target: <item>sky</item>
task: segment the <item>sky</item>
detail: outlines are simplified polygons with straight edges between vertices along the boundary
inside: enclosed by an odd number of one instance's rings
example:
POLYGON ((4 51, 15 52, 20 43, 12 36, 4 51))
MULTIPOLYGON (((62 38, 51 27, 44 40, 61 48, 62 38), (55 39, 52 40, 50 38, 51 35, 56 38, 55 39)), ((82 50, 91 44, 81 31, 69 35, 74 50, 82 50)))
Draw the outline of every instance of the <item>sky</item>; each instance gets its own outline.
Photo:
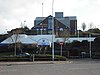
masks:
MULTIPOLYGON (((52 15, 52 2, 53 0, 0 0, 0 34, 6 33, 6 32, 16 28, 18 28, 22 26, 26 26, 30 28, 34 26, 34 21, 36 17, 46 17, 50 15, 52 15), (43 14, 42 11, 42 6, 43 8, 43 14), (43 2, 43 6, 42 4, 43 2)), ((55 16, 54 13, 57 12, 64 12, 64 16, 77 16, 77 23, 78 29, 82 29, 82 27, 81 27, 83 22, 85 22, 86 26, 86 29, 88 29, 91 23, 93 24, 92 27, 95 28, 100 28, 100 21, 99 23, 100 17, 100 0, 54 0, 53 10, 53 16, 55 16)))

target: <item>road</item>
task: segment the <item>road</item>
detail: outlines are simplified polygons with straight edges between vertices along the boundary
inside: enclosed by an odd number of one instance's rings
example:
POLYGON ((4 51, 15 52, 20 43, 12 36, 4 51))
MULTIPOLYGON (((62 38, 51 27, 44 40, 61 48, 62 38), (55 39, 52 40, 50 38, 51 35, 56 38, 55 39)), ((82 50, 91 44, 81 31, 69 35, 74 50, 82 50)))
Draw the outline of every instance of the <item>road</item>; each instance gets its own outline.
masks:
POLYGON ((0 75, 100 75, 100 62, 98 61, 99 62, 95 61, 87 61, 89 60, 85 61, 73 60, 75 61, 70 60, 72 61, 62 61, 64 62, 59 61, 54 63, 55 64, 47 63, 40 63, 36 64, 36 63, 31 64, 27 64, 26 66, 26 64, 10 65, 0 65, 0 75))

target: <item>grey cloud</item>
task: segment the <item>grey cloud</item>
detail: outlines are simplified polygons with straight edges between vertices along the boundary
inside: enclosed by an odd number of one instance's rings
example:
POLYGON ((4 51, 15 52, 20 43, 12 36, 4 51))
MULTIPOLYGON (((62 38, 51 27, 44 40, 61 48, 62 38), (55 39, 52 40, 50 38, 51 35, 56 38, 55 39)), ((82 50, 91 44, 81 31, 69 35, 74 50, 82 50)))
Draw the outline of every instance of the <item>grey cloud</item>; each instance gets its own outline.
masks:
MULTIPOLYGON (((12 20, 17 20, 17 21, 21 19, 18 19, 23 16, 24 17, 28 15, 24 15, 25 13, 20 11, 22 7, 22 9, 25 9, 25 11, 27 11, 26 8, 28 9, 28 7, 29 7, 33 5, 34 6, 35 3, 37 5, 37 4, 40 4, 46 0, 0 0, 0 25, 7 25, 8 26, 9 25, 8 22, 6 23, 6 21, 10 21, 11 22, 12 20), (21 12, 21 13, 16 13, 14 11, 16 11, 16 10, 18 11, 19 10, 19 12, 21 12), (20 9, 20 10, 19 9, 20 9)), ((1 30, 1 27, 0 30, 1 30)))
POLYGON ((21 8, 25 8, 29 5, 31 5, 35 3, 41 3, 43 1, 39 0, 0 0, 0 15, 10 17, 8 16, 14 14, 11 12, 15 9, 21 8))

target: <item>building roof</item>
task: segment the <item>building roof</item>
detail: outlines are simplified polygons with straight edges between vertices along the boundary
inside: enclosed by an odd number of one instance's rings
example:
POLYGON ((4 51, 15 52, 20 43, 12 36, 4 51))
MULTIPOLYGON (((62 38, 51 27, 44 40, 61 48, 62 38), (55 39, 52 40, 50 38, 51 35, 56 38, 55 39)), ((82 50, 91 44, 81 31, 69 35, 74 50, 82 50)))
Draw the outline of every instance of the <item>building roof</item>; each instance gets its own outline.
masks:
MULTIPOLYGON (((70 27, 70 20, 77 20, 76 16, 68 16, 66 17, 54 17, 56 19, 60 22, 67 27, 70 27)), ((48 17, 36 17, 35 22, 36 20, 36 25, 38 25, 42 22, 47 18, 50 16, 52 17, 50 14, 48 17)), ((58 11, 57 13, 59 13, 58 11)))
MULTIPOLYGON (((49 42, 50 44, 52 42, 52 35, 29 35, 23 34, 19 34, 18 37, 17 42, 20 42, 24 44, 35 44, 33 43, 38 44, 47 44, 47 46, 49 42), (45 39, 45 43, 44 41, 45 39)), ((94 41, 95 37, 91 37, 91 39, 88 37, 83 37, 77 38, 79 37, 75 37, 73 38, 66 38, 66 42, 70 43, 76 40, 81 42, 81 41, 85 40, 90 41, 94 41)), ((15 43, 16 35, 15 34, 13 35, 2 42, 0 43, 3 44, 10 44, 15 43)), ((55 35, 53 38, 54 38, 54 42, 60 41, 58 42, 64 42, 65 38, 55 38, 55 35)))
POLYGON ((2 42, 0 43, 4 43, 11 44, 17 42, 26 43, 30 44, 31 43, 37 43, 26 36, 28 35, 22 34, 23 35, 18 35, 18 36, 14 34, 15 35, 13 35, 2 42), (17 41, 16 39, 17 37, 17 41))
MULTIPOLYGON (((2 42, 0 43, 3 44, 10 44, 15 43, 15 40, 17 41, 16 42, 20 42, 24 44, 35 44, 33 43, 38 44, 40 42, 42 42, 40 41, 45 39, 47 41, 48 39, 48 42, 52 42, 52 35, 29 35, 23 34, 19 34, 17 40, 16 40, 17 35, 13 34, 15 35, 13 35, 2 42)), ((47 42, 44 43, 49 44, 47 42)))

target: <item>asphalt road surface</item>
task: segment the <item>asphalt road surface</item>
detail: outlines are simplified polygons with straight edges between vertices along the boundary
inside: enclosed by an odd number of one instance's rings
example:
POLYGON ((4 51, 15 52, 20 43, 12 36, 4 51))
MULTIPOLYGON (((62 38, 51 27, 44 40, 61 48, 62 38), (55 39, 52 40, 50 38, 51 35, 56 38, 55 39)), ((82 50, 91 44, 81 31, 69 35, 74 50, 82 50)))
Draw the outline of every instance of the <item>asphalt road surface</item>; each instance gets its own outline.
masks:
POLYGON ((89 62, 88 60, 86 61, 81 62, 83 61, 74 61, 70 60, 72 61, 68 61, 60 62, 60 61, 53 63, 55 64, 47 63, 41 63, 35 64, 37 63, 29 64, 14 65, 0 65, 0 75, 100 75, 100 62, 95 61, 91 61, 89 62))

